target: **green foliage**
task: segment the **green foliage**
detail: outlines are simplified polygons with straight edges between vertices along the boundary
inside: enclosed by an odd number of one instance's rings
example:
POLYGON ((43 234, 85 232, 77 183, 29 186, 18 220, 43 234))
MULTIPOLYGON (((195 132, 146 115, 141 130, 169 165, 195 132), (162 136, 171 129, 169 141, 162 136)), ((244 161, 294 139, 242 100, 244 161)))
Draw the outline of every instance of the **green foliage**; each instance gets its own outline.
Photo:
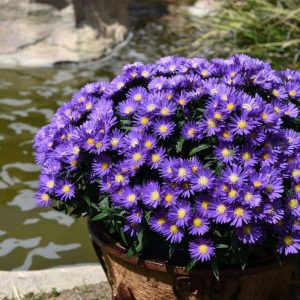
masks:
POLYGON ((221 8, 211 15, 195 19, 191 24, 194 34, 189 36, 185 41, 185 46, 177 48, 177 52, 184 52, 189 48, 189 55, 191 56, 207 54, 207 48, 211 50, 213 56, 227 56, 234 53, 245 53, 271 62, 273 66, 280 68, 285 67, 300 69, 300 0, 248 0, 242 1, 228 0, 224 2, 221 8))

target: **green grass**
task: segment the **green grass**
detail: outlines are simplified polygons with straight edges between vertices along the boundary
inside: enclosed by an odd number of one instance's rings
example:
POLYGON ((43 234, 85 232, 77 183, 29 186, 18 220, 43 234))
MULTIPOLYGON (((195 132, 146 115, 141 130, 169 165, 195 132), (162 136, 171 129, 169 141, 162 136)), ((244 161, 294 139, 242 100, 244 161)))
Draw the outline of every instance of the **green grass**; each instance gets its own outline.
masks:
POLYGON ((197 33, 197 37, 187 37, 185 43, 186 45, 176 50, 180 52, 189 49, 190 56, 208 52, 204 49, 210 49, 213 56, 226 56, 236 53, 243 53, 258 57, 262 59, 270 61, 274 67, 300 69, 300 0, 246 0, 242 1, 230 0, 226 0, 222 8, 211 15, 196 19, 190 25, 197 33))

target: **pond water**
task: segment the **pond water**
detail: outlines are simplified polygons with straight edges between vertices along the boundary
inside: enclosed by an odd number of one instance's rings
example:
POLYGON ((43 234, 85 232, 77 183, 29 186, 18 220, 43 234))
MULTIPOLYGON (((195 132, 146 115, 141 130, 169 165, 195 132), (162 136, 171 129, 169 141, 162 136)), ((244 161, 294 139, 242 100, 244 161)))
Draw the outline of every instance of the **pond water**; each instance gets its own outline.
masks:
POLYGON ((180 43, 181 38, 185 31, 183 26, 176 21, 176 16, 172 18, 157 16, 146 22, 142 15, 134 25, 132 37, 127 45, 117 51, 107 61, 94 62, 83 65, 62 65, 51 68, 35 69, 0 70, 0 239, 0 270, 22 270, 47 268, 61 265, 85 263, 97 261, 88 237, 86 225, 86 220, 76 220, 52 209, 40 209, 35 207, 34 196, 40 169, 33 160, 32 143, 34 135, 39 128, 49 122, 53 114, 62 103, 69 100, 74 92, 87 82, 101 80, 110 80, 121 68, 123 64, 138 61, 150 62, 161 56, 170 54, 171 50, 180 43))

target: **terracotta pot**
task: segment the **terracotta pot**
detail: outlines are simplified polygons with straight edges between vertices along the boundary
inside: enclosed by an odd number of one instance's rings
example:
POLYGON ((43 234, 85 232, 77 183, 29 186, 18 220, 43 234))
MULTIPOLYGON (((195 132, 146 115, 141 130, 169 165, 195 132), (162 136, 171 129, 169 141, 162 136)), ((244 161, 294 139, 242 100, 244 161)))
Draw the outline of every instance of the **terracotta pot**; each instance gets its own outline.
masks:
POLYGON ((234 300, 232 299, 249 300, 288 299, 288 290, 292 275, 292 270, 290 265, 286 263, 281 266, 275 262, 265 262, 258 266, 250 267, 244 271, 237 269, 232 269, 220 270, 220 281, 215 279, 210 269, 202 269, 198 268, 189 273, 182 267, 170 266, 166 262, 157 260, 146 260, 142 259, 137 255, 129 257, 126 254, 127 250, 119 244, 113 241, 112 238, 103 231, 99 223, 89 223, 89 232, 94 248, 111 286, 114 300, 148 300, 199 299, 203 300, 209 299, 234 300))

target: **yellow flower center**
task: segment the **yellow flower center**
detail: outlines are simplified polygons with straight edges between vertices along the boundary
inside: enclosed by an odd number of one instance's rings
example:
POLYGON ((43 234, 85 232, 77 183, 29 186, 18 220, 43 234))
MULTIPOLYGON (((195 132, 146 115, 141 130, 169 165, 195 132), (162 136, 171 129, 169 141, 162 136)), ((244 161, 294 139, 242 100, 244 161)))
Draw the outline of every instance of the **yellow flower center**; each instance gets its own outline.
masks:
POLYGON ((43 193, 41 197, 43 201, 48 201, 49 199, 49 195, 45 193, 43 193))
POLYGON ((168 194, 165 195, 165 201, 169 203, 170 202, 173 200, 173 195, 168 193, 168 194))
POLYGON ((71 161, 71 166, 75 167, 77 165, 78 161, 76 159, 71 161))
POLYGON ((133 72, 130 74, 132 78, 135 78, 138 74, 135 72, 133 72))
POLYGON ((237 196, 237 191, 234 189, 230 189, 229 193, 228 191, 228 196, 231 198, 236 198, 237 196))
POLYGON ((140 119, 142 125, 146 125, 149 121, 149 118, 145 117, 142 117, 141 120, 140 119))
POLYGON ((179 101, 179 104, 183 106, 186 102, 185 100, 181 98, 182 99, 179 99, 178 103, 179 101))
POLYGON ((98 141, 95 146, 98 150, 99 149, 103 146, 103 143, 99 141, 99 143, 98 141))
POLYGON ((113 146, 117 146, 119 143, 119 139, 115 138, 112 138, 111 141, 111 145, 113 146))
POLYGON ((247 127, 247 123, 243 120, 240 120, 237 125, 238 128, 241 129, 245 129, 247 127))
POLYGON ((170 71, 173 72, 176 70, 176 66, 174 65, 170 65, 169 68, 170 71))
POLYGON ((70 186, 68 185, 64 185, 62 189, 63 192, 65 193, 69 193, 70 191, 70 186))
POLYGON ((300 170, 298 169, 294 169, 292 172, 292 176, 295 177, 299 177, 300 175, 300 170))
POLYGON ((228 102, 226 109, 230 111, 231 111, 235 108, 235 104, 231 102, 229 104, 228 102))
POLYGON ((202 225, 202 220, 199 218, 195 218, 193 221, 193 225, 196 227, 201 227, 202 225))
POLYGON ((205 77, 208 76, 208 70, 205 69, 201 71, 201 75, 205 77))
POLYGON ((156 201, 159 200, 160 196, 159 192, 156 190, 152 192, 151 193, 151 199, 152 201, 156 201))
POLYGON ((224 214, 225 213, 227 208, 226 208, 224 204, 219 204, 216 209, 216 211, 220 214, 224 214))
POLYGON ((227 95, 225 94, 224 93, 221 97, 222 100, 227 101, 228 99, 227 95))
POLYGON ((137 162, 141 160, 142 158, 142 157, 141 153, 137 152, 138 153, 134 153, 133 156, 133 160, 137 162))
POLYGON ((160 125, 159 128, 159 132, 162 133, 166 133, 168 130, 168 126, 164 124, 162 125, 160 125))
POLYGON ((157 162, 160 161, 160 155, 158 154, 152 154, 152 160, 153 162, 157 162))
POLYGON ((273 186, 270 184, 268 185, 267 186, 265 189, 267 193, 272 193, 273 191, 273 186))
POLYGON ((119 183, 124 181, 124 176, 120 173, 119 173, 115 175, 115 180, 118 184, 119 183))
POLYGON ((238 217, 242 217, 244 214, 244 209, 240 207, 236 207, 238 208, 235 208, 234 213, 234 215, 238 217))
POLYGON ((232 71, 230 74, 231 77, 235 77, 236 73, 237 72, 232 71))
POLYGON ((53 180, 49 180, 46 185, 47 185, 48 188, 53 188, 54 186, 54 181, 53 180))
POLYGON ((245 104, 242 104, 243 109, 245 109, 247 111, 251 111, 252 109, 251 105, 247 103, 243 103, 245 104))
POLYGON ((264 153, 262 156, 263 161, 264 160, 268 160, 270 156, 269 157, 269 153, 264 153))
POLYGON ((207 185, 208 181, 208 178, 205 176, 200 176, 198 180, 198 184, 201 186, 203 186, 207 185))
POLYGON ((140 101, 142 98, 142 94, 138 93, 134 95, 133 99, 136 101, 140 101))
POLYGON ((268 113, 267 115, 264 111, 264 114, 263 112, 261 116, 263 120, 267 120, 268 116, 268 113))
POLYGON ((134 202, 136 199, 136 195, 132 193, 133 194, 130 194, 127 196, 127 200, 130 202, 134 202))
POLYGON ((279 113, 281 112, 281 109, 278 107, 274 107, 274 112, 278 114, 279 113))
POLYGON ((231 153, 230 149, 226 148, 223 148, 221 152, 224 157, 227 157, 231 155, 231 153))
POLYGON ((186 169, 184 168, 179 168, 178 171, 178 176, 182 178, 182 177, 186 176, 186 169))
POLYGON ((184 218, 186 215, 186 210, 182 208, 180 209, 179 209, 177 213, 178 219, 184 219, 184 218))
POLYGON ((216 126, 216 124, 214 120, 212 119, 208 119, 207 122, 208 128, 215 128, 216 126))
POLYGON ((133 112, 133 108, 131 106, 127 106, 127 108, 126 106, 124 110, 125 114, 129 114, 133 112))
POLYGON ((201 244, 198 248, 199 253, 204 254, 206 254, 208 251, 208 246, 204 244, 201 244))
POLYGON ((201 207, 205 210, 208 210, 209 202, 210 201, 204 201, 201 203, 201 207))
POLYGON ((78 146, 74 146, 73 150, 73 154, 77 155, 79 153, 80 149, 78 146))
POLYGON ((248 225, 244 225, 242 229, 244 234, 249 234, 247 235, 251 234, 251 227, 248 225))
POLYGON ((244 196, 244 200, 248 202, 252 200, 253 196, 250 192, 246 192, 246 194, 244 196))
POLYGON ((87 143, 87 144, 91 146, 94 145, 94 139, 92 138, 88 138, 87 143))
POLYGON ((300 183, 299 183, 295 185, 295 191, 298 193, 300 193, 300 183))
POLYGON ((86 110, 90 110, 92 107, 93 106, 91 102, 90 102, 88 103, 87 103, 85 107, 86 107, 86 110))
POLYGON ((291 90, 290 89, 289 94, 291 97, 295 97, 296 95, 296 91, 295 90, 291 90))
POLYGON ((110 165, 106 162, 102 162, 104 163, 101 163, 101 169, 103 170, 107 170, 109 166, 110 165))
POLYGON ((222 133, 222 135, 224 139, 228 139, 230 137, 230 133, 227 131, 226 131, 222 133))
POLYGON ((131 144, 132 147, 136 147, 134 146, 138 145, 139 141, 138 139, 132 139, 131 144))
POLYGON ((194 137, 195 133, 195 128, 190 128, 190 130, 189 128, 187 132, 188 136, 193 137, 194 137))
POLYGON ((124 82, 120 82, 117 84, 117 88, 120 89, 124 87, 125 86, 124 82))
POLYGON ((157 222, 160 226, 166 223, 166 222, 165 218, 159 218, 157 222))
POLYGON ((218 120, 220 120, 222 118, 222 114, 219 112, 215 112, 214 114, 214 118, 218 120))
POLYGON ((248 152, 244 152, 242 156, 243 160, 246 161, 250 160, 251 158, 251 154, 248 152))
POLYGON ((150 104, 148 105, 147 106, 147 111, 149 112, 153 112, 151 111, 155 110, 156 107, 155 104, 150 104))
POLYGON ((298 200, 296 199, 291 199, 288 204, 291 209, 296 209, 298 206, 298 200))
POLYGON ((272 92, 272 94, 276 97, 278 97, 280 94, 278 90, 274 89, 272 92))
POLYGON ((193 167, 192 165, 191 171, 192 169, 192 173, 196 173, 198 171, 198 167, 194 165, 193 167))
POLYGON ((175 225, 171 225, 170 228, 170 232, 174 234, 178 233, 179 230, 177 226, 175 225))
POLYGON ((153 143, 149 140, 147 140, 146 142, 145 140, 144 146, 147 148, 151 148, 152 144, 153 143))
POLYGON ((144 71, 140 74, 144 77, 148 77, 149 76, 149 72, 148 71, 144 71))
POLYGON ((232 173, 229 177, 230 182, 235 183, 239 180, 239 178, 237 174, 236 173, 232 173))
POLYGON ((163 107, 165 108, 162 108, 160 112, 161 112, 162 115, 168 115, 169 113, 169 109, 167 107, 163 107))
POLYGON ((284 242, 286 246, 289 246, 293 244, 293 237, 289 235, 286 235, 284 238, 284 242))
POLYGON ((262 182, 260 181, 254 181, 253 184, 255 188, 256 186, 256 188, 261 186, 262 184, 262 182))

